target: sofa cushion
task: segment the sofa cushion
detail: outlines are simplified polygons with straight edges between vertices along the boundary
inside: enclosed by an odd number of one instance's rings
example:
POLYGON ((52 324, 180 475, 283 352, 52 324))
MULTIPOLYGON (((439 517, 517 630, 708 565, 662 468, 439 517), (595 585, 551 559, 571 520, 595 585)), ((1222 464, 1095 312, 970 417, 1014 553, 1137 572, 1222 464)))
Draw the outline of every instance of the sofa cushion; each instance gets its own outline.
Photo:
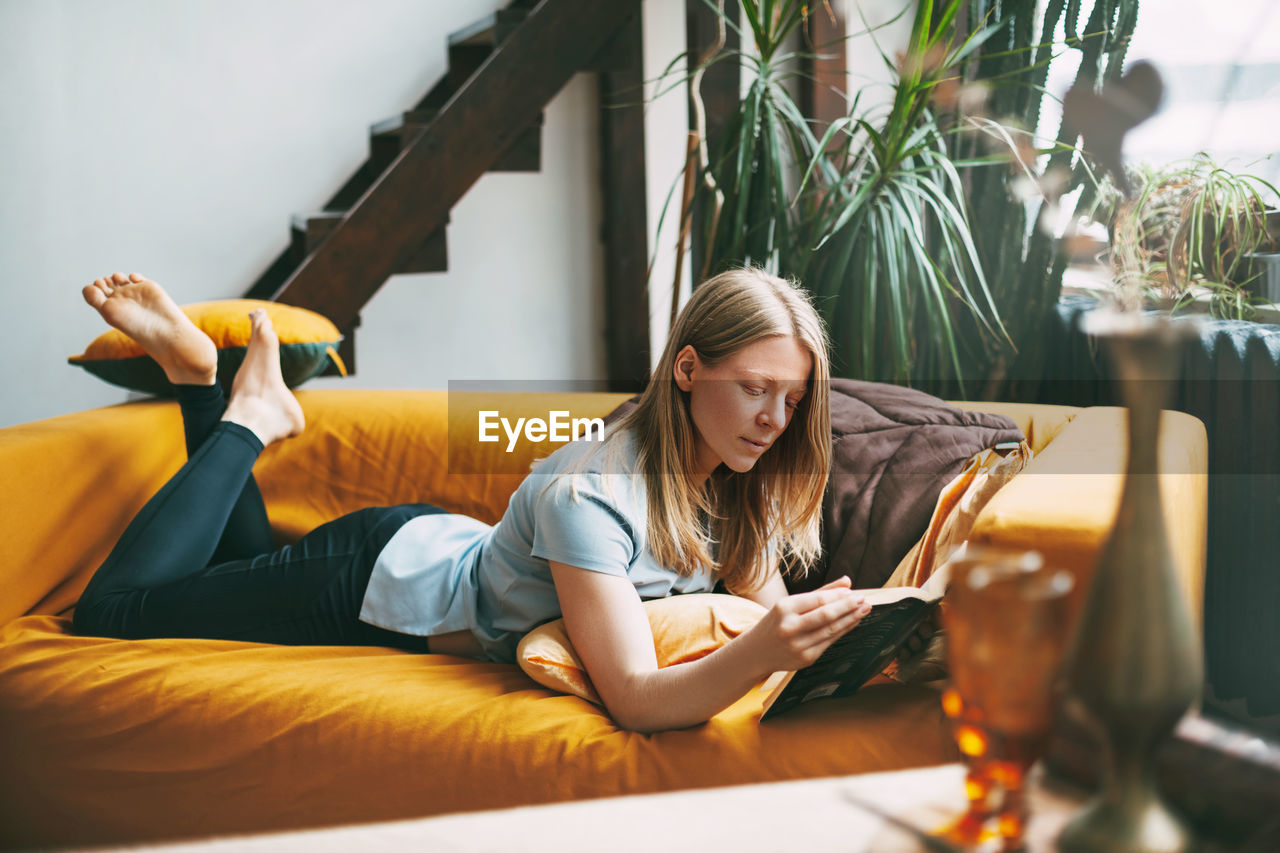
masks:
POLYGON ((959 410, 936 397, 914 389, 889 384, 843 379, 831 380, 832 472, 823 503, 823 555, 804 577, 787 580, 793 592, 812 590, 846 574, 857 588, 881 587, 926 528, 943 487, 957 476, 972 456, 999 443, 1022 441, 1023 435, 1011 419, 998 415, 959 410))
POLYGON ((121 640, 71 635, 68 619, 32 615, 0 628, 0 848, 118 842, 332 825, 625 794, 846 774, 929 765, 956 760, 935 692, 887 683, 761 725, 763 690, 754 690, 703 725, 645 736, 619 729, 604 710, 579 698, 543 689, 514 666, 373 647, 297 647, 213 640, 121 640))
MULTIPOLYGON (((343 337, 334 324, 317 312, 272 301, 236 299, 196 303, 181 307, 184 313, 213 340, 218 352, 218 377, 227 393, 246 351, 251 329, 248 313, 257 308, 266 309, 279 338, 282 375, 288 387, 295 387, 322 372, 332 360, 344 376, 346 371, 335 349, 343 337)), ((83 354, 68 358, 69 362, 110 383, 133 390, 163 396, 174 396, 173 388, 161 368, 136 342, 119 330, 111 329, 90 342, 83 354)))
POLYGON ((955 548, 967 541, 978 516, 999 490, 1025 469, 1035 456, 1028 443, 1024 440, 1004 456, 992 449, 983 451, 971 459, 957 477, 945 486, 940 495, 925 532, 899 564, 884 586, 922 586, 955 548))
MULTIPOLYGON (((644 602, 643 606, 651 627, 659 668, 695 661, 710 654, 754 625, 766 612, 765 608, 751 600, 731 595, 710 593, 681 595, 644 602)), ((596 704, 603 704, 569 638, 563 619, 556 619, 533 630, 522 639, 517 649, 518 664, 530 678, 551 689, 578 696, 596 704)))

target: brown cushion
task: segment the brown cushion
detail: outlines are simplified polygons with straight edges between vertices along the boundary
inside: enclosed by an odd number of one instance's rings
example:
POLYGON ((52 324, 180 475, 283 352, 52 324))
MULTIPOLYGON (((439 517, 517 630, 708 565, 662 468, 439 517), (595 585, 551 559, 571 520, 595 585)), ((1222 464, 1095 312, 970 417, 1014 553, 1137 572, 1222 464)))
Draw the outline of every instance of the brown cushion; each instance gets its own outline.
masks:
POLYGON ((926 528, 943 487, 957 476, 974 454, 1000 443, 1021 441, 1024 437, 1013 421, 1001 415, 962 411, 927 393, 890 384, 844 379, 831 380, 832 470, 823 507, 823 557, 805 578, 787 582, 793 592, 813 589, 846 574, 857 588, 881 587, 926 528))

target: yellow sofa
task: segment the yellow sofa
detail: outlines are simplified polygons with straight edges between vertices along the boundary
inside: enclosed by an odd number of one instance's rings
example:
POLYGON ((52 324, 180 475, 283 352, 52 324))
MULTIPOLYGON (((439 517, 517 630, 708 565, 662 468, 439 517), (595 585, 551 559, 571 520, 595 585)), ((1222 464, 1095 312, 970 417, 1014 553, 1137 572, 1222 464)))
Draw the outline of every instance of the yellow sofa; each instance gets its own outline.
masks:
MULTIPOLYGON (((0 534, 0 846, 120 842, 379 820, 610 795, 887 770, 943 762, 954 757, 934 692, 921 687, 874 683, 850 699, 818 703, 770 723, 759 723, 763 690, 754 691, 703 726, 645 736, 618 729, 598 706, 538 687, 515 666, 378 648, 290 647, 227 641, 177 640, 124 641, 72 635, 69 616, 80 592, 132 515, 184 460, 180 417, 172 402, 142 402, 90 411, 0 430, 0 483, 6 500, 0 534)), ((267 449, 255 470, 279 536, 285 541, 339 514, 370 505, 422 500, 495 522, 531 457, 552 448, 527 443, 508 456, 502 444, 466 444, 484 399, 448 398, 444 392, 325 391, 300 392, 309 427, 302 436, 267 449)), ((961 404, 1011 415, 1027 434, 1038 456, 983 512, 973 538, 1038 548, 1086 578, 1117 505, 1125 451, 1122 409, 961 404)), ((1206 526, 1206 442, 1202 425, 1189 416, 1166 412, 1161 456, 1166 510, 1182 580, 1199 613, 1206 526)), ((623 396, 578 394, 505 397, 504 415, 545 415, 555 408, 590 417, 609 412, 623 396)))

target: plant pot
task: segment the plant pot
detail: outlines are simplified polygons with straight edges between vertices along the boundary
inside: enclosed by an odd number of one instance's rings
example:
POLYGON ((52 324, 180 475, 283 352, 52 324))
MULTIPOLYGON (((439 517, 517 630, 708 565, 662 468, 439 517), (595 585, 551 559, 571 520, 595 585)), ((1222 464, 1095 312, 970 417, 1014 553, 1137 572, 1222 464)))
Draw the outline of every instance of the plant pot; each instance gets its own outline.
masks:
POLYGON ((1244 273, 1243 288, 1250 294, 1273 303, 1280 303, 1280 252, 1266 252, 1245 255, 1242 262, 1244 273))

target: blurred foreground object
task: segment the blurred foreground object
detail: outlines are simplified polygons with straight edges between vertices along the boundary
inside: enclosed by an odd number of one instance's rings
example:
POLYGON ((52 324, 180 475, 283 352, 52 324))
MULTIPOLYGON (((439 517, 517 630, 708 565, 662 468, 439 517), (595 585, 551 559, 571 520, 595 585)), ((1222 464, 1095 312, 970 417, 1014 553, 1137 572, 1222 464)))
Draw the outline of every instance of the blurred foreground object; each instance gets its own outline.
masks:
POLYGON ((969 546, 951 565, 952 581, 944 613, 952 683, 942 702, 967 765, 965 786, 969 810, 941 834, 950 841, 969 844, 991 837, 988 825, 994 818, 1003 851, 1023 850, 1028 816, 1025 786, 1028 771, 1044 751, 1054 714, 1054 687, 1067 641, 1073 574, 1046 566, 1039 552, 969 546))
POLYGON ((1177 580, 1162 513, 1157 453, 1161 411, 1170 402, 1182 341, 1193 326, 1164 317, 1101 309, 1086 317, 1086 330, 1104 341, 1112 354, 1129 414, 1129 444, 1126 477, 1114 528, 1102 548, 1068 658, 1066 669, 1068 711, 1088 718, 1102 739, 1106 761, 1101 795, 1060 835, 1059 846, 1064 853, 1102 853, 1109 851, 1187 851, 1193 842, 1183 822, 1164 805, 1155 787, 1154 753, 1200 696, 1203 685, 1202 643, 1177 580))

